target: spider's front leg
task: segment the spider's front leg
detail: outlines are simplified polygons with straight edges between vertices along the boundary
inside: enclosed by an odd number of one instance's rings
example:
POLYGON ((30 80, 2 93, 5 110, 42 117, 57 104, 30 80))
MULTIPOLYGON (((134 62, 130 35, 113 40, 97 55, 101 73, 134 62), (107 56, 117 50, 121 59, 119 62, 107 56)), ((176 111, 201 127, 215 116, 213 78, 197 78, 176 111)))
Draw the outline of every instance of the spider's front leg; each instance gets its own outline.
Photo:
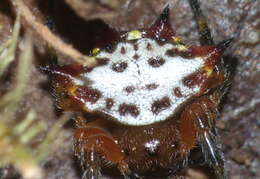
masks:
POLYGON ((95 127, 95 125, 91 125, 96 122, 94 122, 78 128, 77 128, 75 132, 74 139, 74 150, 76 155, 81 162, 81 164, 85 169, 83 177, 85 179, 97 179, 101 177, 101 170, 102 166, 106 165, 117 165, 118 170, 119 170, 125 179, 140 178, 130 170, 127 163, 125 162, 126 158, 125 154, 116 141, 106 130, 100 127, 95 127))
POLYGON ((217 133, 215 125, 217 117, 217 108, 219 101, 219 96, 217 92, 216 92, 211 95, 206 95, 201 97, 195 102, 185 109, 181 116, 180 128, 182 141, 182 146, 183 152, 188 152, 193 146, 198 145, 202 150, 203 156, 204 154, 204 159, 205 163, 212 167, 217 178, 225 178, 224 165, 224 159, 217 133))
POLYGON ((100 127, 96 127, 91 125, 87 125, 76 129, 74 137, 75 141, 74 146, 75 153, 76 155, 82 163, 86 170, 83 177, 90 178, 99 178, 102 165, 104 165, 104 163, 117 165, 119 170, 123 174, 125 178, 132 173, 129 171, 128 165, 125 161, 125 154, 117 143, 115 139, 111 136, 109 132, 104 129, 100 127))

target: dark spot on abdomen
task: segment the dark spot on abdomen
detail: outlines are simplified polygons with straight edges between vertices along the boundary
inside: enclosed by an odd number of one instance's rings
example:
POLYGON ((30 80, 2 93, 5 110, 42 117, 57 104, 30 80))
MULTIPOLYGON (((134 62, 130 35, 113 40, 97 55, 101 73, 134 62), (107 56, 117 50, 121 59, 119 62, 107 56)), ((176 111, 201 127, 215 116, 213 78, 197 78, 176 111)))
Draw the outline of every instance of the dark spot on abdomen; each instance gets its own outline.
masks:
POLYGON ((146 47, 148 51, 151 51, 152 49, 152 45, 149 43, 148 42, 146 47))
POLYGON ((160 85, 153 83, 152 84, 148 84, 144 87, 146 87, 146 89, 151 90, 157 89, 156 88, 160 85))
POLYGON ((133 56, 133 59, 137 60, 140 56, 136 54, 133 56))
POLYGON ((126 93, 130 93, 134 92, 135 88, 134 86, 126 86, 128 87, 124 88, 124 91, 128 92, 126 93))
POLYGON ((111 98, 107 98, 106 101, 106 107, 107 109, 111 109, 114 104, 114 100, 111 98))
POLYGON ((177 87, 173 89, 173 94, 177 97, 182 97, 183 95, 180 88, 178 87, 177 87))
POLYGON ((178 55, 176 49, 171 49, 167 50, 165 54, 168 56, 172 57, 176 57, 178 55))
POLYGON ((154 101, 151 107, 151 111, 155 114, 157 114, 166 109, 170 107, 171 106, 170 99, 167 97, 162 97, 164 98, 154 101))
POLYGON ((128 114, 134 117, 137 117, 139 114, 140 113, 136 105, 132 104, 124 104, 126 103, 122 104, 119 106, 119 111, 120 115, 124 116, 128 114))
POLYGON ((87 87, 79 87, 76 91, 76 96, 74 96, 82 102, 89 102, 94 103, 98 101, 98 100, 101 96, 100 90, 99 92, 98 90, 87 87), (82 99, 85 101, 80 100, 82 99))
POLYGON ((137 51, 138 49, 138 44, 134 44, 134 50, 137 51))
POLYGON ((155 57, 157 58, 151 58, 148 60, 148 64, 152 66, 153 67, 159 67, 165 63, 165 59, 164 59, 160 57, 155 57))
POLYGON ((127 68, 128 64, 125 62, 121 62, 119 63, 114 63, 112 66, 112 70, 116 72, 122 72, 127 68))
POLYGON ((126 52, 126 51, 125 47, 121 47, 120 53, 123 54, 127 53, 126 52))

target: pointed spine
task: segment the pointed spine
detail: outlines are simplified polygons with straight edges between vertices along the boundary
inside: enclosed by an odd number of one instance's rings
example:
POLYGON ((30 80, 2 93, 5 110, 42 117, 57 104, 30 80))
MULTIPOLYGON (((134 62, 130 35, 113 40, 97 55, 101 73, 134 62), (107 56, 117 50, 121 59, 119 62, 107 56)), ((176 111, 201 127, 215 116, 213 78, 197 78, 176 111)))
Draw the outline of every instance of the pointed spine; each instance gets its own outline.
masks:
POLYGON ((175 36, 175 32, 173 30, 169 21, 169 5, 167 5, 164 9, 160 16, 159 17, 151 27, 145 30, 145 37, 152 38, 159 40, 171 40, 175 36))

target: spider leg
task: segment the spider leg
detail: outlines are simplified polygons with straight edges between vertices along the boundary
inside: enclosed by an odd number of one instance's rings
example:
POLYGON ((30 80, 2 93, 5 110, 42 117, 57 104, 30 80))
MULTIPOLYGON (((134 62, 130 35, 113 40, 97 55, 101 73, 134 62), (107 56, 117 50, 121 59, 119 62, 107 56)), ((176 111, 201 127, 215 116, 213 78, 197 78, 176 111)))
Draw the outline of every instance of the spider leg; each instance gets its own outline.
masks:
POLYGON ((193 103, 188 107, 184 111, 181 116, 180 129, 181 133, 182 145, 182 151, 188 152, 197 145, 201 148, 204 159, 204 163, 210 166, 213 170, 217 178, 220 179, 226 178, 224 167, 224 156, 220 144, 219 139, 216 128, 214 127, 217 118, 217 114, 218 96, 216 95, 209 96, 203 96, 197 101, 193 103))
MULTIPOLYGON (((101 168, 99 167, 99 163, 100 159, 99 156, 97 156, 94 152, 90 152, 89 154, 91 161, 91 163, 87 163, 89 164, 85 167, 85 170, 83 174, 82 179, 99 179, 101 176, 101 168)), ((83 163, 82 166, 84 165, 83 163)))
POLYGON ((199 33, 200 39, 200 44, 203 45, 214 45, 214 42, 211 33, 210 28, 208 26, 207 21, 204 15, 203 14, 201 9, 198 0, 188 0, 192 11, 196 22, 199 33))
POLYGON ((211 129, 213 130, 206 130, 200 134, 199 139, 200 143, 199 143, 205 158, 205 163, 210 165, 214 171, 215 174, 217 179, 224 179, 227 177, 226 174, 224 167, 224 154, 223 154, 219 140, 219 137, 215 128, 211 129))
POLYGON ((120 171, 124 177, 128 177, 127 176, 132 173, 128 167, 128 165, 125 161, 125 155, 122 150, 111 135, 105 130, 99 127, 89 126, 84 126, 84 127, 76 129, 74 137, 75 140, 74 145, 75 154, 80 160, 83 167, 85 166, 86 170, 84 174, 85 178, 89 178, 93 179, 98 178, 101 174, 100 175, 101 168, 104 163, 113 164, 117 165, 120 171))

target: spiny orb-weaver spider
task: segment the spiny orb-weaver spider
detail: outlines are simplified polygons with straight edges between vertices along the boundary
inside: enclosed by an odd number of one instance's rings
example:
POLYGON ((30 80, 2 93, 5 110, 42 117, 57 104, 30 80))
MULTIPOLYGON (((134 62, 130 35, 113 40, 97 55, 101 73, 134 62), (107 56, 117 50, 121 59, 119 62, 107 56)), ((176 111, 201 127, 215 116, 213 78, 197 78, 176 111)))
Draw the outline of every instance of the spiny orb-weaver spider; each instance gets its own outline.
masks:
POLYGON ((77 120, 77 127, 74 138, 74 148, 76 155, 81 161, 86 170, 85 178, 99 178, 102 168, 116 167, 125 178, 144 176, 171 176, 180 168, 186 166, 191 150, 201 148, 206 163, 213 168, 218 178, 225 178, 223 166, 223 155, 219 145, 215 124, 218 114, 217 109, 222 96, 226 83, 229 79, 229 74, 221 57, 232 40, 227 40, 215 45, 212 39, 208 28, 197 1, 190 0, 190 4, 199 28, 201 46, 188 46, 183 43, 173 30, 169 21, 169 6, 166 7, 161 15, 150 28, 139 30, 133 30, 126 33, 119 33, 114 41, 104 47, 95 48, 92 53, 98 64, 94 67, 88 67, 81 64, 74 64, 53 67, 48 69, 51 73, 55 96, 59 106, 64 110, 72 110, 82 114, 77 120))

